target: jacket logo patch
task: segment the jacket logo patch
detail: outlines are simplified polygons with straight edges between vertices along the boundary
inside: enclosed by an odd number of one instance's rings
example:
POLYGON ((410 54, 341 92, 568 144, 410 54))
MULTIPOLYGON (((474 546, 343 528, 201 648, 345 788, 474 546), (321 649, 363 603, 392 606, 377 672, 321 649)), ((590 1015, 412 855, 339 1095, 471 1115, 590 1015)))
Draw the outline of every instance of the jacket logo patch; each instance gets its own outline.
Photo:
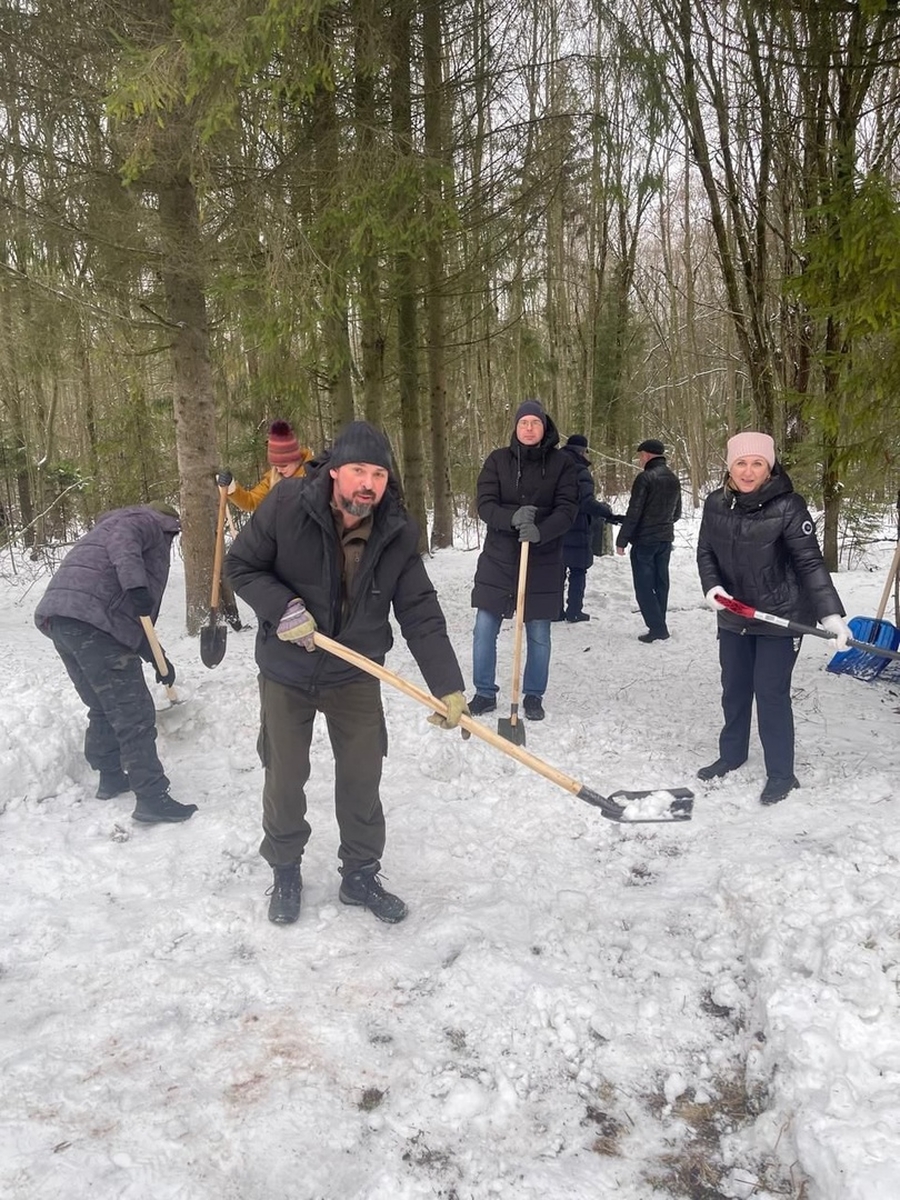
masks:
POLYGON ((805 535, 810 536, 813 532, 814 526, 810 520, 805 520, 802 525, 802 531, 805 535))

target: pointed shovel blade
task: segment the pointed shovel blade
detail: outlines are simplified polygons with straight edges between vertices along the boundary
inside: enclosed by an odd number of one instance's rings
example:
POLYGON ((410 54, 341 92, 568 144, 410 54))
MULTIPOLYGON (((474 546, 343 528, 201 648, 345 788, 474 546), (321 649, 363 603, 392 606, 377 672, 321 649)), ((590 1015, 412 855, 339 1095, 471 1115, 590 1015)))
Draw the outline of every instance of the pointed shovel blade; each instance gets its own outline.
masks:
POLYGON ((212 613, 210 617, 210 623, 202 628, 200 632, 200 654, 203 664, 209 668, 214 668, 223 660, 226 650, 227 626, 217 624, 217 613, 212 613))

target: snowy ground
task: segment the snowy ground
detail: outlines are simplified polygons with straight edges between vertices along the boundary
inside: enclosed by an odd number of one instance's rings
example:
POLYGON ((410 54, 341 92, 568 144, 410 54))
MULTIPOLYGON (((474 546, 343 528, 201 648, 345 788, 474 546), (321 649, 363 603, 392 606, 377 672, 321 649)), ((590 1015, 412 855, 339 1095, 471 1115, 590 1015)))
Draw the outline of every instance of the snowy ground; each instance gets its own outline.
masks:
MULTIPOLYGON (((410 903, 408 921, 392 928, 338 902, 330 752, 324 727, 317 729, 303 913, 296 927, 275 927, 265 920, 269 871, 258 855, 260 786, 253 634, 229 631, 226 660, 210 672, 182 628, 182 574, 177 561, 159 627, 188 704, 160 713, 160 745, 176 798, 201 806, 184 827, 136 827, 129 796, 102 803, 80 751, 84 712, 48 642, 31 625, 45 579, 0 563, 2 674, 7 703, 0 714, 0 993, 3 1102, 0 1112, 0 1194, 7 1200, 431 1200, 655 1200, 660 1197, 832 1200, 895 1200, 900 1193, 900 846, 896 802, 900 688, 826 673, 826 643, 807 638, 794 678, 800 791, 770 810, 757 803, 764 775, 758 742, 746 767, 712 786, 695 781, 696 768, 715 757, 720 701, 713 616, 702 606, 691 547, 693 523, 683 521, 672 565, 671 641, 642 646, 627 559, 598 559, 588 578, 589 624, 556 627, 545 723, 527 725, 527 749, 594 790, 696 786, 692 823, 624 827, 482 743, 433 729, 412 699, 384 689, 391 748, 383 788, 388 816, 387 883, 410 903)), ((470 670, 472 551, 443 552, 429 562, 467 678, 470 670)), ((850 614, 874 614, 893 546, 885 541, 836 582, 850 614)), ((397 644, 387 666, 421 684, 405 645, 397 644)), ((511 633, 503 630, 500 661, 510 663, 511 633)))

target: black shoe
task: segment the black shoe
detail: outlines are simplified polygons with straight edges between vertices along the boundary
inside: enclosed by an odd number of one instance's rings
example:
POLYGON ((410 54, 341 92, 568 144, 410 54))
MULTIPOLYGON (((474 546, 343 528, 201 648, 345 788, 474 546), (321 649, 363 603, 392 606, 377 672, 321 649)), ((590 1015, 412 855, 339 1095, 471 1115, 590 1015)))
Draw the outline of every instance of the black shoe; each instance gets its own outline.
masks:
POLYGON ((272 887, 266 894, 271 897, 268 910, 268 919, 275 924, 290 924, 296 922, 299 916, 301 905, 302 882, 300 864, 296 863, 273 867, 274 881, 272 887))
POLYGON ((496 710, 496 697, 487 697, 480 694, 476 693, 469 702, 469 712, 471 716, 479 716, 496 710))
POLYGON ((668 640, 670 636, 668 630, 656 633, 649 631, 643 635, 639 635, 637 640, 646 644, 661 640, 668 640))
POLYGON ((138 799, 132 815, 133 820, 143 823, 176 823, 188 820, 197 810, 197 805, 193 804, 185 805, 176 801, 167 793, 162 796, 149 799, 138 799))
POLYGON ((536 721, 543 720, 546 716, 541 702, 541 698, 535 695, 525 695, 523 703, 524 714, 527 719, 536 721))
POLYGON ((339 891, 339 898, 345 905, 360 906, 369 909, 378 919, 388 923, 398 923, 406 917, 408 911, 407 906, 399 897, 385 891, 378 877, 376 865, 351 872, 344 876, 339 891))
POLYGON ((731 763, 721 757, 714 762, 704 767, 700 768, 697 772, 697 777, 702 780, 706 781, 723 776, 739 768, 743 763, 737 764, 731 763))
POLYGON ((780 802, 793 790, 800 787, 799 780, 793 775, 787 778, 769 777, 760 796, 760 802, 764 805, 770 805, 780 802))
POLYGON ((121 769, 117 771, 101 771, 97 790, 95 794, 97 799, 106 800, 116 797, 131 790, 131 785, 127 774, 121 769))
POLYGON ((576 623, 590 621, 590 615, 583 612, 577 613, 568 613, 565 618, 568 623, 576 623))

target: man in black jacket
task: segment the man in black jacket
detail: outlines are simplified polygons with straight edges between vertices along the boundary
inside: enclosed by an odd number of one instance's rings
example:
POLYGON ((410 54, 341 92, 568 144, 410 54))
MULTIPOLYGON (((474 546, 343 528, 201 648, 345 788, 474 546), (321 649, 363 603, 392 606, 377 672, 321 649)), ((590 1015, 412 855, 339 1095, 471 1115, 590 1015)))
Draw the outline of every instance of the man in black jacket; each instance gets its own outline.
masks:
POLYGON ((253 607, 259 619, 256 650, 261 701, 260 758, 265 769, 262 855, 275 870, 268 918, 279 925, 295 922, 299 916, 302 884, 300 862, 310 834, 304 788, 310 773, 310 748, 316 712, 324 712, 335 760, 335 808, 340 832, 341 902, 369 908, 380 919, 394 924, 406 917, 406 904, 384 890, 378 878, 385 841, 385 824, 379 789, 387 738, 378 680, 333 655, 315 649, 315 629, 382 665, 392 642, 390 607, 432 693, 442 698, 448 709, 447 718, 428 718, 445 728, 454 727, 467 710, 460 668, 446 632, 445 619, 418 551, 419 528, 401 504, 386 437, 370 423, 353 422, 338 435, 331 452, 308 464, 305 479, 284 479, 264 500, 237 537, 227 558, 227 570, 237 592, 253 607))
MULTIPOLYGON (((89 714, 83 754, 92 768, 99 771, 97 799, 111 799, 132 790, 137 797, 132 819, 144 823, 175 823, 190 819, 198 806, 180 804, 169 795, 169 783, 156 749, 156 710, 143 676, 141 659, 152 662, 152 653, 140 622, 141 616, 156 621, 168 579, 172 544, 181 527, 178 511, 161 501, 119 509, 101 515, 91 530, 76 541, 51 580, 35 612, 35 624, 52 642, 89 714)), ((156 673, 158 682, 173 685, 176 671, 166 658, 167 674, 156 673)))
POLYGON ((646 643, 668 639, 669 633, 666 620, 669 585, 669 563, 674 535, 674 523, 681 517, 681 490, 678 478, 667 466, 663 443, 656 439, 646 439, 636 448, 642 469, 633 484, 628 508, 616 540, 616 554, 624 555, 626 546, 631 543, 631 565, 637 603, 649 630, 637 640, 646 643))

